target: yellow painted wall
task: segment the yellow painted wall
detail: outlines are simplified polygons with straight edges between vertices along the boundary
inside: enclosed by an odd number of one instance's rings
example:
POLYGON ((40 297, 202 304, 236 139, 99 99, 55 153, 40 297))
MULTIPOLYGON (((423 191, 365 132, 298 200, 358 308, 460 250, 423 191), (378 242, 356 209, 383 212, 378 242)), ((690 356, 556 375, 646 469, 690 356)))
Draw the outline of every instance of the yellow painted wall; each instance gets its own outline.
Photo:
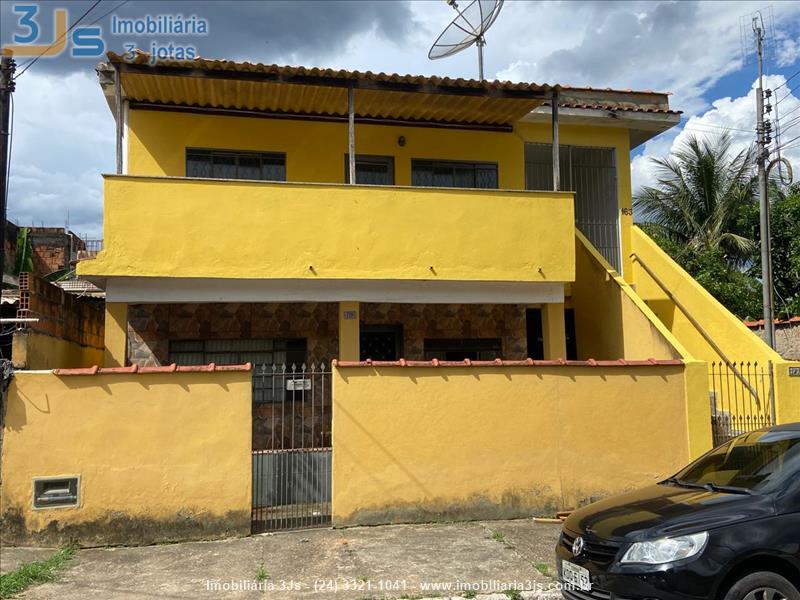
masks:
POLYGON ((105 375, 58 377, 52 374, 18 372, 9 387, 2 453, 2 534, 7 543, 61 543, 75 536, 80 543, 145 543, 181 539, 249 534, 251 499, 251 373, 241 372, 105 375), (81 475, 80 506, 76 508, 32 509, 32 477, 81 475))
POLYGON ((702 440, 701 428, 707 429, 705 448, 694 447, 686 426, 692 410, 687 408, 684 366, 645 367, 542 367, 336 368, 334 376, 333 439, 333 525, 366 524, 464 518, 497 518, 552 514, 557 510, 652 482, 674 473, 694 456, 710 448, 710 423, 706 412, 696 430, 694 441, 702 440))
MULTIPOLYGON (((185 148, 212 148, 286 153, 288 182, 344 183, 345 179, 345 155, 347 151, 347 125, 338 123, 194 114, 132 109, 129 116, 128 173, 134 175, 185 176, 185 148)), ((411 185, 411 159, 435 159, 497 162, 500 188, 525 190, 524 142, 551 143, 550 124, 518 122, 511 133, 454 129, 356 124, 356 154, 394 156, 395 180, 396 185, 411 185), (400 146, 398 140, 405 137, 405 146, 400 146)), ((630 266, 632 211, 629 132, 622 128, 561 124, 559 141, 565 145, 591 146, 613 148, 616 152, 618 192, 620 214, 623 273, 630 280, 630 266)))
POLYGON ((733 361, 758 361, 761 365, 770 360, 779 362, 782 358, 773 351, 753 332, 744 325, 741 320, 727 310, 647 236, 641 229, 636 226, 633 230, 633 251, 641 261, 634 261, 633 271, 637 294, 647 303, 660 320, 680 341, 695 358, 709 362, 721 360, 719 356, 665 291, 641 266, 642 262, 655 273, 669 291, 705 329, 720 348, 733 361))
MULTIPOLYGON (((630 167, 630 137, 627 129, 578 125, 562 125, 559 129, 559 141, 561 145, 590 146, 615 149, 616 158, 618 197, 620 215, 621 255, 623 276, 628 282, 632 281, 632 271, 630 262, 631 244, 631 228, 633 223, 632 210, 632 191, 630 167)), ((550 124, 520 122, 515 127, 515 131, 525 142, 550 143, 552 138, 550 124)))
MULTIPOLYGON (((800 420, 800 378, 789 378, 789 367, 793 365, 783 359, 721 304, 675 262, 650 238, 636 226, 632 231, 635 257, 633 270, 637 294, 644 300, 664 325, 686 348, 693 357, 710 363, 724 360, 687 316, 687 311, 706 332, 725 356, 732 362, 756 362, 765 369, 768 362, 773 362, 777 419, 779 423, 800 420), (643 263, 657 276, 663 287, 642 267, 643 263)), ((724 410, 737 413, 736 399, 732 397, 725 401, 724 410)))
POLYGON ((31 370, 61 368, 77 368, 103 364, 103 349, 90 347, 37 332, 14 332, 12 343, 12 359, 16 368, 31 370))
POLYGON ((107 176, 105 182, 104 249, 95 260, 79 262, 80 275, 244 278, 456 280, 547 282, 562 282, 574 279, 573 199, 570 193, 385 187, 198 180, 107 176))
POLYGON ((789 376, 789 368, 800 369, 800 361, 785 361, 774 365, 775 376, 776 396, 776 414, 778 423, 791 423, 796 422, 800 423, 800 376, 789 376))
POLYGON ((339 302, 338 308, 339 320, 339 327, 338 331, 339 339, 339 360, 352 361, 360 360, 360 302, 346 301, 348 302, 339 302))
MULTIPOLYGON (((129 115, 128 174, 185 176, 185 148, 209 148, 286 153, 287 182, 345 183, 345 156, 348 150, 347 124, 326 122, 192 114, 143 110, 132 110, 129 115)), ((433 128, 356 124, 356 154, 390 155, 395 157, 395 184, 411 185, 411 158, 484 161, 497 163, 500 188, 524 189, 524 153, 522 140, 512 133, 433 128), (400 146, 397 139, 405 136, 405 146, 400 146)))
POLYGON ((105 306, 104 349, 103 366, 108 367, 127 366, 127 342, 128 308, 127 303, 117 302, 107 302, 105 306))
POLYGON ((571 287, 571 298, 575 313, 576 339, 579 359, 645 359, 649 358, 664 359, 690 357, 682 345, 665 327, 625 281, 603 258, 580 232, 576 232, 576 280, 571 287))

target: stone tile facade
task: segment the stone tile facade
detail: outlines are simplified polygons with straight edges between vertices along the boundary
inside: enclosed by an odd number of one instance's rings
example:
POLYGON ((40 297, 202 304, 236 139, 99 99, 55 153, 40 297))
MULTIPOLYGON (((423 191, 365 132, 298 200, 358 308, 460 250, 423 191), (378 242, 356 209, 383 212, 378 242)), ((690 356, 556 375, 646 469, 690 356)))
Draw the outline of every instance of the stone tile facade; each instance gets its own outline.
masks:
POLYGON ((510 360, 524 359, 528 357, 525 309, 529 306, 514 304, 503 305, 453 304, 414 304, 362 303, 361 308, 361 323, 365 325, 401 325, 403 330, 403 358, 410 360, 424 360, 424 339, 429 338, 500 338, 502 342, 502 358, 510 360))
POLYGON ((308 361, 328 364, 338 354, 338 305, 334 303, 201 303, 183 304, 131 304, 128 310, 128 362, 141 366, 155 366, 169 364, 169 340, 272 339, 303 338, 307 339, 308 361))
MULTIPOLYGON (((330 361, 338 355, 338 303, 223 303, 185 304, 135 304, 128 307, 128 362, 141 366, 155 366, 169 364, 169 340, 281 339, 306 338, 309 364, 324 362, 329 369, 330 361)), ((403 357, 414 360, 424 359, 424 339, 429 338, 501 338, 503 359, 522 359, 527 357, 525 305, 464 305, 363 303, 361 307, 361 323, 368 325, 401 325, 403 329, 403 357)), ((330 374, 311 376, 313 390, 302 393, 287 391, 285 379, 275 378, 274 389, 283 390, 270 402, 253 403, 253 449, 280 449, 322 447, 330 445, 331 392, 330 374)), ((271 376, 256 368, 254 378, 271 376)))

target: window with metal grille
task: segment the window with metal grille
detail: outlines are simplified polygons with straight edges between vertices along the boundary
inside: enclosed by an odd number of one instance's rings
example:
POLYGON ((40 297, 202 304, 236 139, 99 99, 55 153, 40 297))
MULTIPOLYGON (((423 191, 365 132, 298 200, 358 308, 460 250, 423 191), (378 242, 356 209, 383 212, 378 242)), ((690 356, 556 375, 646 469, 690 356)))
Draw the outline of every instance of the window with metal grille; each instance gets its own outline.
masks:
POLYGON ((360 360, 365 360, 369 359, 382 361, 391 360, 398 360, 402 354, 402 325, 361 325, 360 330, 360 360))
MULTIPOLYGON (((559 150, 560 186, 562 190, 575 192, 575 221, 580 230, 616 270, 621 271, 619 232, 619 208, 615 148, 568 146, 561 145, 559 150)), ((527 143, 525 147, 526 190, 553 190, 552 147, 548 144, 527 143)))
POLYGON ((267 153, 205 149, 186 149, 186 177, 253 180, 280 181, 286 181, 285 153, 267 153))
MULTIPOLYGON (((394 185, 394 156, 356 155, 356 183, 370 185, 394 185)), ((349 154, 345 154, 344 161, 345 182, 350 183, 349 164, 349 154)))
POLYGON ((294 339, 232 339, 210 340, 171 340, 169 346, 169 361, 178 365, 203 365, 211 363, 222 365, 243 364, 249 362, 255 365, 281 365, 286 364, 288 368, 293 364, 299 366, 306 361, 306 338, 294 339))
POLYGON ((424 339, 424 356, 426 360, 437 359, 451 361, 458 361, 466 359, 475 360, 493 360, 502 356, 502 344, 500 338, 466 338, 464 339, 424 339))
POLYGON ((498 189, 498 168, 497 163, 456 161, 445 161, 413 159, 412 164, 412 186, 433 187, 477 188, 498 189))
POLYGON ((285 395, 282 373, 286 371, 288 378, 292 378, 292 366, 298 374, 307 359, 307 343, 305 337, 292 339, 240 339, 206 340, 171 340, 169 346, 169 361, 178 365, 203 365, 213 363, 221 365, 242 364, 249 362, 253 365, 253 401, 257 403, 280 401, 285 395))

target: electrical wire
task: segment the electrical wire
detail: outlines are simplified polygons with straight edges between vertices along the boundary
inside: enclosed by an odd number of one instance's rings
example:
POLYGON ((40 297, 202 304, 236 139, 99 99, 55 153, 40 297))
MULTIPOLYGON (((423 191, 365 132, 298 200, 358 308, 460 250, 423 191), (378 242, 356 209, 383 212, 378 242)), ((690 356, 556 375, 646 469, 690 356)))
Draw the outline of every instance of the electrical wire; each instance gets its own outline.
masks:
POLYGON ((736 131, 752 133, 755 129, 746 129, 727 126, 710 124, 706 123, 697 123, 693 124, 688 120, 684 128, 685 129, 689 127, 703 127, 720 129, 726 131, 736 131))
POLYGON ((798 103, 798 105, 796 107, 789 111, 785 113, 780 115, 780 118, 784 118, 800 109, 800 103, 798 103))
POLYGON ((131 0, 122 0, 119 4, 104 13, 99 17, 87 25, 91 26, 95 24, 113 12, 117 10, 130 1, 131 0))
MULTIPOLYGON (((14 121, 15 110, 14 97, 13 93, 8 94, 10 100, 9 107, 10 111, 9 118, 9 129, 8 144, 5 179, 5 192, 6 204, 4 208, 5 214, 2 215, 4 224, 6 221, 10 186, 11 160, 13 145, 14 121)), ((0 265, 0 271, 4 271, 4 265, 0 265)), ((7 258, 4 253, 4 260, 7 258)))
POLYGON ((776 106, 778 104, 787 98, 792 95, 793 92, 799 89, 800 89, 800 84, 798 84, 798 85, 790 89, 789 90, 783 97, 775 102, 776 106))
POLYGON ((789 146, 789 145, 798 140, 800 140, 800 135, 797 136, 785 142, 776 148, 776 152, 778 150, 785 150, 789 148, 790 147, 795 147, 793 146, 789 146))
POLYGON ((14 77, 15 80, 20 77, 41 58, 45 55, 52 46, 59 42, 83 20, 92 10, 99 5, 102 0, 96 0, 92 6, 88 9, 64 32, 56 39, 40 54, 31 60, 25 63, 22 69, 14 77))
POLYGON ((792 119, 785 124, 781 124, 779 128, 777 133, 780 135, 785 133, 793 127, 800 124, 800 114, 798 116, 792 119))
POLYGON ((796 72, 787 79, 786 79, 784 83, 779 86, 778 86, 771 91, 775 92, 785 86, 795 77, 799 75, 800 75, 800 70, 796 72))

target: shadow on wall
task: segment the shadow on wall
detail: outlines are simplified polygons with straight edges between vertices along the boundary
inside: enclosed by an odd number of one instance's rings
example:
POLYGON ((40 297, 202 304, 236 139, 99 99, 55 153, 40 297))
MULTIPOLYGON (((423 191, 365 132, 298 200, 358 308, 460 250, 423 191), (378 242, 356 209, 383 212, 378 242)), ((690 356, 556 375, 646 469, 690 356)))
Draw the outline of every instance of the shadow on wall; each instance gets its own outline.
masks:
POLYGON ((605 260, 582 234, 576 231, 576 280, 572 285, 572 298, 575 310, 577 349, 579 359, 612 360, 622 358, 630 360, 654 359, 671 359, 688 357, 687 353, 653 312, 614 269, 605 260))

